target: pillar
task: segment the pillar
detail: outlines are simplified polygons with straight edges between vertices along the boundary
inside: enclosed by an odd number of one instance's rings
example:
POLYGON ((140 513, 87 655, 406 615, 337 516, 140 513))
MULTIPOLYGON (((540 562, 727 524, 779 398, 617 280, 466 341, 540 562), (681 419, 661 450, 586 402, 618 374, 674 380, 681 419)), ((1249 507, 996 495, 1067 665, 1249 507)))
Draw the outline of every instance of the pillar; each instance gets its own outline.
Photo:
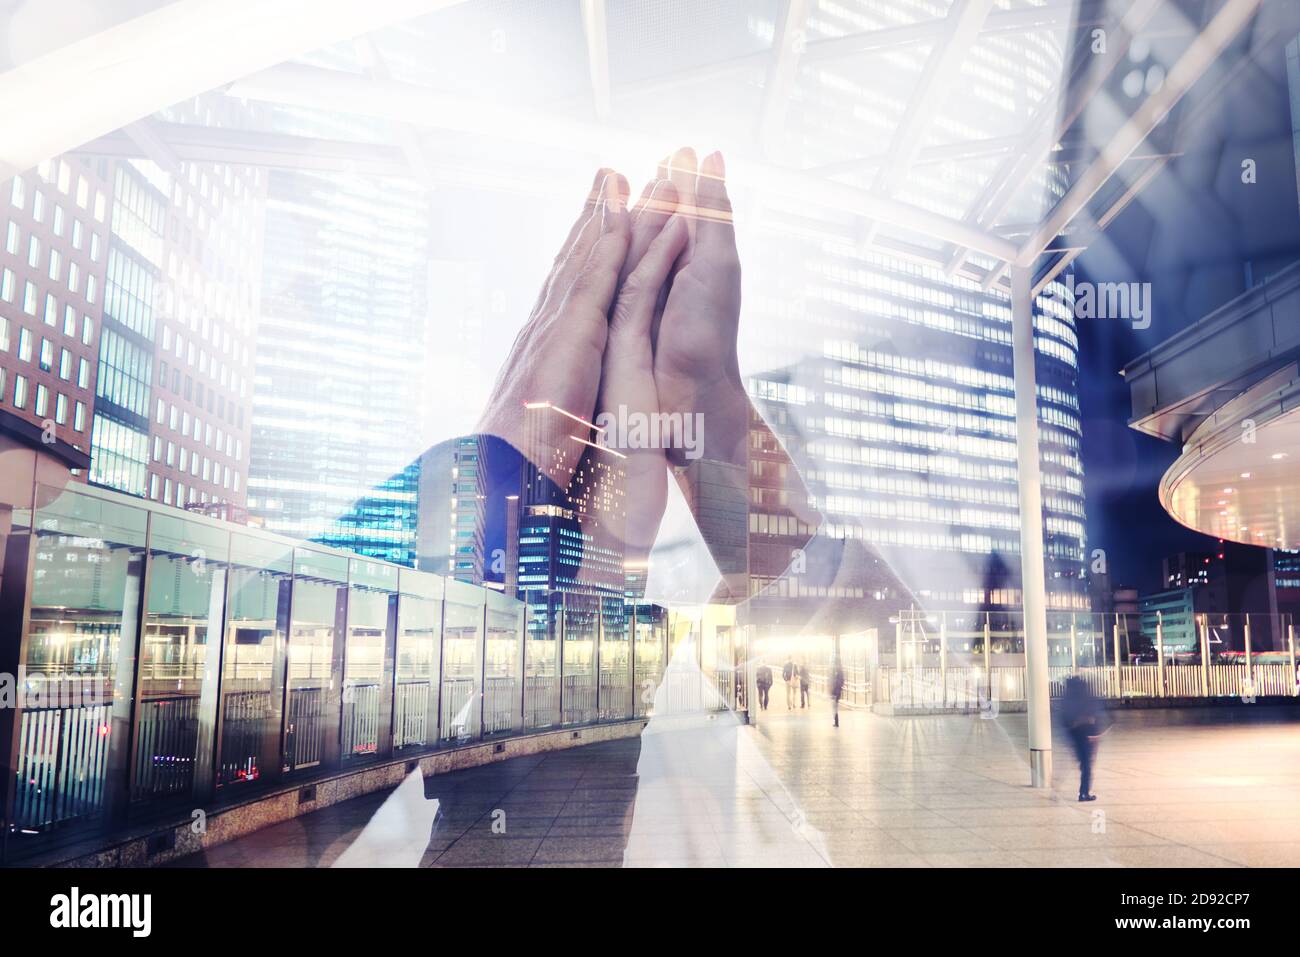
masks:
POLYGON ((1013 264, 1010 271, 1012 308, 1014 387, 1015 392, 1022 597, 1023 603, 1026 676, 1025 688, 1029 738, 1031 785, 1036 788, 1048 788, 1051 780, 1051 725, 1049 687, 1045 576, 1038 420, 1037 415, 1035 355, 1033 339, 1033 306, 1032 275, 1029 268, 1013 264))

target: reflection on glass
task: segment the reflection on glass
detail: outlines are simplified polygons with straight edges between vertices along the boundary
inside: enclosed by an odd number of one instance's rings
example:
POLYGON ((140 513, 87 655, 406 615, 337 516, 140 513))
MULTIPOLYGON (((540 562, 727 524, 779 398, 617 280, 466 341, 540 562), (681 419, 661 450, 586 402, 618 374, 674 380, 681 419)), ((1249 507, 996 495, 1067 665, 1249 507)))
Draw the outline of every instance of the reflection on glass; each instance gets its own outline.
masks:
POLYGON ((629 616, 632 607, 624 604, 623 596, 605 596, 600 599, 601 618, 599 663, 600 667, 600 715, 602 719, 616 720, 630 717, 632 704, 629 616))
POLYGON ((340 604, 346 590, 347 559, 300 548, 295 553, 292 617, 288 645, 287 685, 288 689, 285 729, 285 770, 291 770, 314 766, 323 761, 327 728, 331 723, 328 714, 328 690, 333 676, 335 636, 340 615, 340 604))
POLYGON ((522 721, 520 691, 523 612, 517 603, 497 593, 489 592, 487 596, 486 622, 487 626, 484 651, 483 734, 506 733, 516 730, 522 721))
POLYGON ((400 577, 401 592, 395 665, 396 691, 394 706, 394 749, 425 747, 436 742, 439 658, 442 618, 442 581, 435 576, 403 571, 400 577))
MULTIPOLYGON (((213 526, 158 512, 151 518, 149 588, 146 624, 141 649, 139 702, 136 720, 136 752, 131 791, 133 800, 192 793, 199 744, 201 704, 207 704, 204 725, 212 731, 216 684, 204 676, 210 648, 215 659, 225 595, 229 533, 213 526)), ((204 745, 204 754, 211 745, 210 738, 204 745)))
POLYGON ((221 740, 216 779, 217 787, 259 780, 264 774, 275 769, 280 761, 282 689, 275 672, 277 649, 283 648, 287 631, 292 578, 292 548, 237 534, 232 536, 231 563, 222 683, 221 740))
POLYGON ((594 721, 596 716, 595 653, 599 630, 599 600, 597 596, 572 593, 564 596, 564 612, 562 620, 562 690, 561 694, 562 720, 564 724, 579 724, 594 721))
POLYGON ((69 490, 58 491, 42 488, 34 525, 36 535, 29 636, 19 722, 13 825, 19 829, 42 830, 61 823, 98 818, 106 804, 111 747, 129 747, 125 712, 115 714, 115 703, 129 700, 136 614, 141 596, 146 520, 144 510, 105 501, 69 490))
POLYGON ((342 729, 342 755, 345 761, 351 757, 374 755, 378 752, 385 645, 388 633, 390 604, 396 593, 398 571, 395 567, 364 560, 352 559, 352 584, 349 590, 347 634, 343 688, 342 729))
POLYGON ((443 674, 441 701, 441 736, 444 741, 463 742, 473 739, 478 733, 481 702, 479 685, 481 642, 483 634, 484 599, 482 590, 461 582, 450 580, 446 582, 442 652, 443 674))
POLYGON ((558 637, 560 628, 561 596, 536 592, 527 594, 526 605, 524 721, 527 729, 552 727, 559 723, 559 674, 558 637))
POLYGON ((665 644, 667 632, 666 611, 663 607, 649 604, 634 605, 633 626, 634 630, 636 691, 634 704, 636 717, 653 714, 654 698, 663 676, 665 644))

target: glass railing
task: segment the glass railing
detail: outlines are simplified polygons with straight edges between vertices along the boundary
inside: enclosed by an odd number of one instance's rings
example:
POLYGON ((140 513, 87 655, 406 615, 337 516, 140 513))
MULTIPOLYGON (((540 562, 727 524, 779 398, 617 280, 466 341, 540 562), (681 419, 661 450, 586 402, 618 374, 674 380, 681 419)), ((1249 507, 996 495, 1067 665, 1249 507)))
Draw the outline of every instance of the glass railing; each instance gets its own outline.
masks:
MULTIPOLYGON (((107 831, 375 762, 551 728, 625 720, 651 714, 676 639, 692 627, 660 607, 625 604, 621 596, 529 594, 521 601, 487 589, 89 487, 36 488, 30 510, 15 510, 6 564, 25 558, 29 575, 3 577, 6 607, 23 607, 25 626, 1 670, 18 675, 19 701, 0 718, 6 755, 3 803, 6 857, 48 845, 49 835, 107 831)), ((733 683, 730 647, 709 628, 707 683, 730 695, 733 683)), ((716 698, 695 690, 690 699, 701 707, 716 698)))
MULTIPOLYGON (((1137 613, 1090 613, 1048 612, 1046 641, 1050 694, 1059 697, 1069 676, 1076 675, 1084 679, 1097 696, 1113 699, 1137 698, 1294 697, 1300 694, 1300 674, 1297 670, 1295 623, 1291 615, 1264 613, 1219 614, 1179 609, 1137 613)), ((995 701, 1017 702, 1025 699, 1025 632, 1020 612, 910 612, 902 612, 893 619, 894 634, 872 639, 870 701, 946 709, 986 706, 995 701)))

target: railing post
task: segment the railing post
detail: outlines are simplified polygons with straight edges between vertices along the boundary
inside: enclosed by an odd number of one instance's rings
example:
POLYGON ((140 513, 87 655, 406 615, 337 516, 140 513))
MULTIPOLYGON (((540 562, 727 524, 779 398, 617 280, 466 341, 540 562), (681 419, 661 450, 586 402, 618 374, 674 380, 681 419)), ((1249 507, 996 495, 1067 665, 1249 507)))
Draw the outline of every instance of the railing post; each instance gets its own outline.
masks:
POLYGON ((1078 671, 1077 636, 1077 622, 1075 613, 1071 613, 1070 624, 1071 672, 1076 675, 1078 671))
POLYGON ((1114 657, 1115 662, 1114 667, 1116 694, 1117 699, 1123 699, 1122 670, 1120 652, 1119 623, 1119 617, 1117 613, 1112 626, 1113 637, 1114 657))
POLYGON ((1254 693, 1254 685, 1252 671, 1252 666, 1250 616, 1247 612, 1244 616, 1244 628, 1245 676, 1246 688, 1245 690, 1252 694, 1254 693))
POLYGON ((948 703, 947 688, 947 643, 946 612, 941 612, 940 633, 940 658, 942 705, 945 709, 948 703))
POLYGON ((1201 615, 1200 621, 1201 669, 1201 678, 1202 696, 1206 698, 1210 697, 1208 675, 1208 654, 1209 650, 1208 631, 1208 615, 1201 615))
POLYGON ((1156 637, 1158 664, 1158 693, 1160 697, 1166 697, 1165 668, 1165 661, 1163 645, 1163 627, 1162 614, 1158 609, 1157 614, 1156 637))
POLYGON ((1292 696, 1300 696, 1300 680, 1298 680, 1297 669, 1294 626, 1294 622, 1288 622, 1288 644, 1290 669, 1289 673, 1292 691, 1292 696))
POLYGON ((990 612, 985 611, 983 652, 985 672, 985 680, 987 692, 987 700, 991 702, 993 693, 991 670, 991 633, 990 612))

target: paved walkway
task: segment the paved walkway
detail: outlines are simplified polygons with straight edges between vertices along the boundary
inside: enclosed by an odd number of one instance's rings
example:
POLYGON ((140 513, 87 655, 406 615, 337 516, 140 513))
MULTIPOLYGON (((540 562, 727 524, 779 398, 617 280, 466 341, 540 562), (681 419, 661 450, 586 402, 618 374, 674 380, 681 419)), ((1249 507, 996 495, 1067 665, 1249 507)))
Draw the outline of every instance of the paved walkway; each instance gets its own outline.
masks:
POLYGON ((788 713, 779 705, 755 728, 738 727, 731 719, 653 721, 641 739, 600 744, 436 776, 424 782, 424 797, 440 802, 431 840, 420 850, 428 819, 408 812, 415 780, 398 792, 363 797, 268 829, 181 862, 190 866, 331 866, 347 850, 345 863, 418 863, 423 866, 1158 866, 1300 866, 1300 710, 1274 707, 1116 712, 1116 725, 1102 740, 1094 786, 1098 802, 1078 805, 1076 766, 1064 739, 1056 742, 1054 792, 1027 788, 1025 716, 890 718, 845 711, 840 729, 832 729, 824 701, 810 713, 788 713), (411 821, 405 836, 393 821, 411 821), (391 854, 395 832, 403 853, 391 854))

